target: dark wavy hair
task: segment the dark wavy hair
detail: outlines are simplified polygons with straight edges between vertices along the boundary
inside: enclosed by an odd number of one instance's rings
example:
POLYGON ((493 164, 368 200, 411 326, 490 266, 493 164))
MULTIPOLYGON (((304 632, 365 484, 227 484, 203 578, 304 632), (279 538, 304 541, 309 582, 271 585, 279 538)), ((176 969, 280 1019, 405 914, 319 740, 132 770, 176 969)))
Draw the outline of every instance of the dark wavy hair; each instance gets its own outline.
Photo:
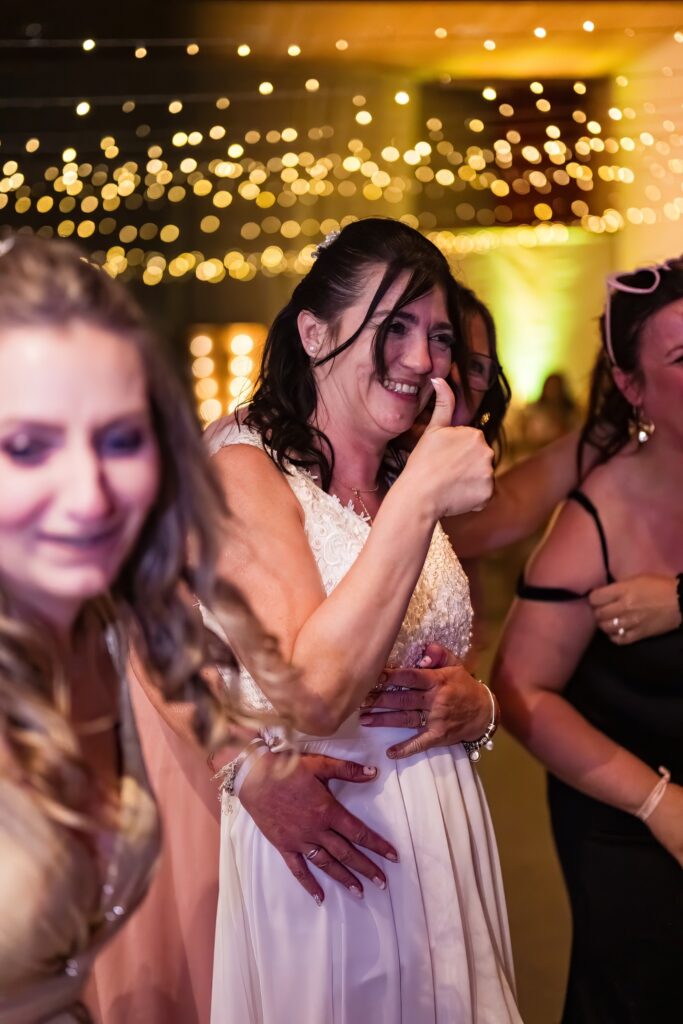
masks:
MULTIPOLYGON (((324 490, 329 488, 334 466, 334 452, 327 436, 310 423, 318 403, 313 368, 328 362, 353 344, 376 312, 383 297, 401 275, 408 275, 401 295, 375 332, 373 357, 376 374, 381 380, 385 374, 384 345, 393 318, 399 310, 438 287, 442 287, 455 340, 453 359, 465 371, 467 351, 462 332, 459 303, 461 290, 452 276, 447 260, 435 245, 417 231, 394 219, 368 218, 348 224, 332 241, 320 248, 312 268, 295 289, 288 304, 277 315, 268 334, 256 390, 244 418, 245 424, 258 432, 276 465, 286 471, 286 463, 318 471, 324 490), (359 326, 351 337, 339 340, 333 351, 313 363, 302 348, 297 322, 299 313, 308 311, 335 331, 344 312, 358 300, 371 270, 382 266, 385 271, 359 326)), ((400 463, 398 450, 392 453, 400 463)))
MULTIPOLYGON (((593 370, 588 409, 581 436, 578 454, 579 474, 583 475, 584 456, 587 444, 599 452, 598 464, 604 462, 619 452, 632 437, 634 426, 633 409, 614 381, 612 364, 606 349, 606 317, 609 317, 610 335, 616 367, 641 378, 640 351, 643 330, 650 318, 670 304, 683 298, 683 256, 657 268, 660 275, 660 282, 654 291, 627 292, 611 289, 610 298, 600 319, 600 331, 602 346, 593 370)), ((618 276, 620 281, 632 288, 650 289, 653 281, 652 270, 645 268, 618 276)))
POLYGON ((472 424, 482 431, 488 445, 494 450, 496 464, 500 461, 505 449, 504 419, 511 400, 511 389, 498 356, 496 327, 491 312, 472 290, 463 285, 459 285, 460 306, 465 336, 468 336, 474 318, 479 315, 484 322, 490 358, 494 361, 497 369, 496 379, 484 396, 472 424))

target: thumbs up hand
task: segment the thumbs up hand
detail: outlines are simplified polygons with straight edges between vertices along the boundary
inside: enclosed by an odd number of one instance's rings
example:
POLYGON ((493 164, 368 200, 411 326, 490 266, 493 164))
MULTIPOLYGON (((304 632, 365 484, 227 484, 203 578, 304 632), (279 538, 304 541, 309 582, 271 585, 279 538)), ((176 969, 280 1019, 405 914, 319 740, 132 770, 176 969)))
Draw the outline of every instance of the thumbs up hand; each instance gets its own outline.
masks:
POLYGON ((443 427, 450 427, 455 409, 455 395, 453 391, 443 378, 433 378, 431 382, 434 388, 436 396, 435 404, 430 421, 425 431, 429 431, 443 427))
POLYGON ((480 431, 469 427, 451 427, 456 397, 444 379, 436 378, 432 381, 436 394, 436 401, 430 422, 409 458, 401 478, 410 484, 412 492, 420 505, 424 502, 433 515, 435 521, 444 517, 480 510, 488 503, 493 492, 493 454, 480 431))

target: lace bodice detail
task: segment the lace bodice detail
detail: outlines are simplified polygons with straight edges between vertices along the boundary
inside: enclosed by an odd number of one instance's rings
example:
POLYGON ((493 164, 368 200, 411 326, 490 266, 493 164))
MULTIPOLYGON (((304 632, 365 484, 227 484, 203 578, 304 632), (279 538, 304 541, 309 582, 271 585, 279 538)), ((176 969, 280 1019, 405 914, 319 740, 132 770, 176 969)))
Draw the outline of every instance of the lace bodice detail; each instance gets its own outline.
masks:
MULTIPOLYGON (((389 667, 410 667, 417 664, 427 643, 435 641, 450 649, 462 659, 470 645, 472 615, 467 578, 441 526, 437 524, 425 562, 388 661, 389 667)), ((337 497, 322 491, 308 472, 292 467, 286 478, 303 510, 306 535, 315 559, 326 593, 330 594, 349 570, 362 550, 370 531, 369 522, 354 512, 351 504, 344 506, 337 497)), ((255 433, 230 423, 223 429, 215 429, 208 443, 212 453, 227 444, 249 444, 263 448, 262 442, 255 433)), ((239 698, 250 707, 263 710, 271 706, 245 670, 241 669, 239 698)))

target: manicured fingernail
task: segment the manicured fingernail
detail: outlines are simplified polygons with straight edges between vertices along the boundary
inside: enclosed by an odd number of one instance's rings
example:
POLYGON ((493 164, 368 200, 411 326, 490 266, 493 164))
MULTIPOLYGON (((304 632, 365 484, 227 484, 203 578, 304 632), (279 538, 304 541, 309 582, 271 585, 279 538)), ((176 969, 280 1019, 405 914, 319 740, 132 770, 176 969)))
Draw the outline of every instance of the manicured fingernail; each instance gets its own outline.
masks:
POLYGON ((419 661, 418 666, 424 668, 428 667, 432 664, 432 660, 430 656, 425 656, 419 661))
POLYGON ((386 881, 381 876, 377 875, 372 878, 373 883, 380 889, 382 890, 386 889, 386 881))
POLYGON ((358 899, 363 899, 363 892, 361 888, 357 886, 353 885, 349 887, 349 891, 358 899))
POLYGON ((373 766, 363 766, 363 774, 367 776, 375 776, 377 773, 377 768, 373 766))
POLYGON ((373 719, 373 715, 368 713, 364 713, 366 714, 361 714, 359 720, 361 725, 367 725, 371 723, 373 719))
POLYGON ((394 851, 389 851, 385 856, 387 860, 396 863, 400 860, 399 859, 398 854, 394 851))
POLYGON ((313 897, 315 902, 318 907, 321 907, 323 903, 323 899, 322 898, 319 894, 315 894, 313 897))

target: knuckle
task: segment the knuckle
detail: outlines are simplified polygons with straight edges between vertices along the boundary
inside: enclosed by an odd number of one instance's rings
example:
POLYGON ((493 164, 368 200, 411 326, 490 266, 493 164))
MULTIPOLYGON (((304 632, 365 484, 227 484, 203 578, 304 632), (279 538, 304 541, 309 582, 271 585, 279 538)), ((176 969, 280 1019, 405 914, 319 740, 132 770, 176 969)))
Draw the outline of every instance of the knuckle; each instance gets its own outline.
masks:
POLYGON ((353 833, 351 837, 352 842, 356 845, 365 846, 368 842, 370 838, 369 832, 366 829, 358 828, 353 833))

